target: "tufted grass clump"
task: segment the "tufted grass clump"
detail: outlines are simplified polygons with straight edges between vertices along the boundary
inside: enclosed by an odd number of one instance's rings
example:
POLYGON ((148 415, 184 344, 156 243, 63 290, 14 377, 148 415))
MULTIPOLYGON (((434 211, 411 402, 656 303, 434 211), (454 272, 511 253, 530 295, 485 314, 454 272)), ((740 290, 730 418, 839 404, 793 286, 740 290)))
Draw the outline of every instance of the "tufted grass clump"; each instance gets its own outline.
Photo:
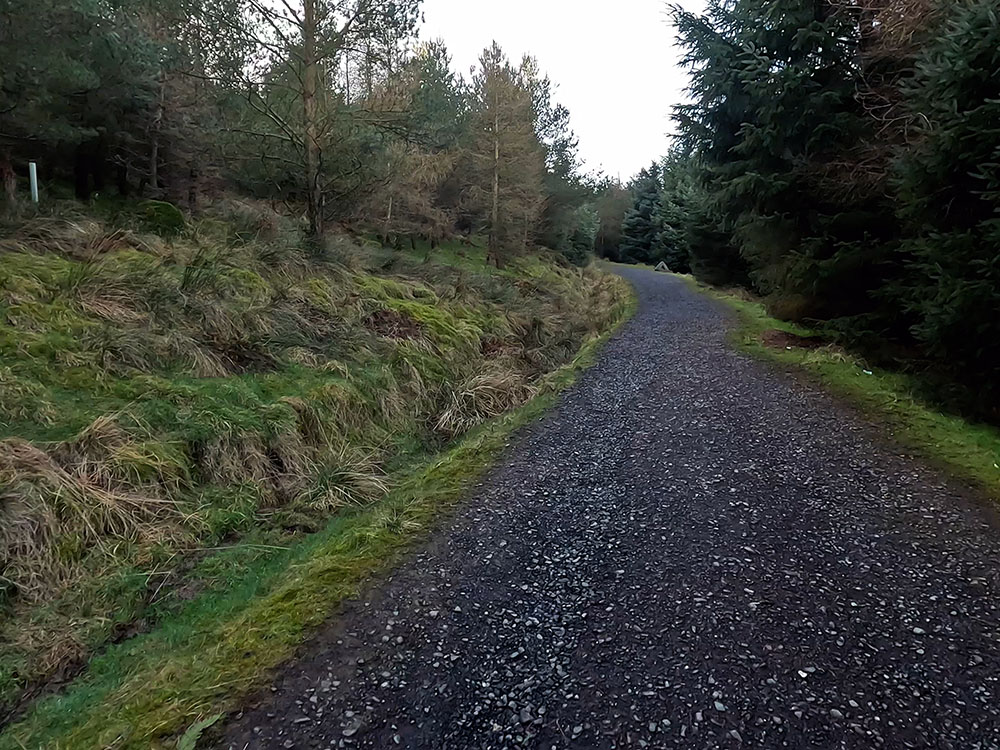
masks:
POLYGON ((263 206, 233 200, 195 221, 160 206, 140 208, 117 223, 97 220, 75 209, 26 221, 0 240, 0 629, 0 715, 10 715, 50 682, 70 675, 107 644, 142 631, 205 590, 234 584, 246 560, 274 554, 330 523, 331 518, 379 503, 418 457, 433 455, 478 426, 523 404, 539 391, 547 375, 573 360, 581 346, 619 318, 627 292, 620 281, 594 269, 566 269, 542 258, 520 259, 503 272, 489 269, 483 260, 444 246, 439 260, 400 254, 376 261, 348 235, 333 237, 326 254, 302 251, 296 224, 263 206))

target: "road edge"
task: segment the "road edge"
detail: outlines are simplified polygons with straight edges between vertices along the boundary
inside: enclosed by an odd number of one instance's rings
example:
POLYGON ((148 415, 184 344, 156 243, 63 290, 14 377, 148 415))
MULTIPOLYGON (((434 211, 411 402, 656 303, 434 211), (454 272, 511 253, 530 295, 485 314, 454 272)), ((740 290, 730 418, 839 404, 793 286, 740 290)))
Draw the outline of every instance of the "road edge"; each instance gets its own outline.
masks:
POLYGON ((290 559, 264 597, 251 597, 225 610, 216 622, 203 615, 183 628, 170 617, 151 632, 119 644, 91 660, 85 672, 62 693, 44 698, 0 735, 0 750, 28 748, 180 748, 178 735, 184 731, 183 746, 193 748, 200 732, 231 711, 270 680, 273 671, 289 660, 316 629, 331 619, 343 601, 358 594, 371 580, 392 571, 406 552, 427 539, 437 523, 464 498, 471 487, 499 462, 518 431, 546 415, 558 402, 560 396, 593 364, 604 345, 635 315, 639 299, 628 281, 622 279, 624 299, 618 303, 609 329, 586 340, 572 361, 544 377, 538 394, 524 405, 481 426, 445 452, 429 458, 381 500, 345 518, 335 518, 327 528, 302 541, 301 554, 290 559))
POLYGON ((814 337, 815 331, 770 317, 761 302, 744 298, 704 284, 689 275, 673 274, 694 291, 724 305, 734 316, 737 322, 730 334, 731 343, 740 351, 758 360, 788 368, 861 412, 869 423, 889 435, 892 441, 919 458, 981 493, 995 506, 1000 506, 1000 430, 989 425, 972 423, 958 417, 940 412, 913 394, 904 375, 872 366, 838 346, 829 343, 813 348, 768 346, 761 338, 765 331, 777 331, 799 337, 814 337))

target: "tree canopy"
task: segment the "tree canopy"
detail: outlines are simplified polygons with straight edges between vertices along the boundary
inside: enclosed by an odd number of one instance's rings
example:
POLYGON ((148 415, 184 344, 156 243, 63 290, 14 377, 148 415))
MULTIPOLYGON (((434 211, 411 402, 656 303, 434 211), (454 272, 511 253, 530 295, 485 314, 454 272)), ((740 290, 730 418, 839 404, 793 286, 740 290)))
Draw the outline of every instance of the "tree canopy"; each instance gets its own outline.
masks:
POLYGON ((581 174, 568 111, 556 101, 556 88, 531 57, 511 62, 496 43, 487 47, 468 81, 454 72, 445 43, 418 39, 419 0, 293 0, 275 3, 253 0, 76 0, 35 3, 13 0, 0 16, 0 178, 7 210, 17 211, 28 160, 38 162, 43 181, 58 194, 66 184, 80 201, 107 194, 167 200, 192 211, 229 190, 269 201, 284 212, 300 213, 310 242, 321 248, 327 228, 336 224, 374 233, 395 247, 405 238, 436 243, 456 233, 482 235, 495 262, 542 245, 584 263, 593 247, 582 248, 593 229, 594 185, 581 174))
MULTIPOLYGON (((689 101, 675 108, 676 145, 662 162, 642 172, 630 186, 632 205, 620 220, 620 242, 597 244, 606 257, 667 264, 712 284, 743 285, 763 296, 774 315, 808 322, 881 361, 966 385, 962 406, 999 419, 1000 321, 1000 127, 1000 30, 995 2, 984 0, 943 3, 926 0, 710 0, 702 15, 675 6, 671 12, 689 74, 689 101)), ((599 238, 615 234, 603 224, 599 238)))

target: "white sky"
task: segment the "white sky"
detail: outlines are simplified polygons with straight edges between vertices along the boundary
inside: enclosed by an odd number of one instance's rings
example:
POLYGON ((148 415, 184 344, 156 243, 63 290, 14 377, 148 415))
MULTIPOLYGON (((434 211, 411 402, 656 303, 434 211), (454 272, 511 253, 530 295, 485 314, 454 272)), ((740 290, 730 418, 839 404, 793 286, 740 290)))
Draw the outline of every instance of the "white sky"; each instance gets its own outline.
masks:
MULTIPOLYGON (((580 141, 580 154, 588 170, 598 170, 625 180, 665 153, 672 105, 682 100, 687 75, 679 66, 673 31, 667 20, 667 0, 423 0, 423 11, 426 21, 420 33, 423 40, 442 38, 451 52, 456 70, 466 76, 484 48, 495 39, 512 59, 518 60, 524 53, 532 54, 556 85, 555 100, 570 109, 572 125, 580 141)), ((705 0, 680 0, 683 7, 700 11, 705 0)))

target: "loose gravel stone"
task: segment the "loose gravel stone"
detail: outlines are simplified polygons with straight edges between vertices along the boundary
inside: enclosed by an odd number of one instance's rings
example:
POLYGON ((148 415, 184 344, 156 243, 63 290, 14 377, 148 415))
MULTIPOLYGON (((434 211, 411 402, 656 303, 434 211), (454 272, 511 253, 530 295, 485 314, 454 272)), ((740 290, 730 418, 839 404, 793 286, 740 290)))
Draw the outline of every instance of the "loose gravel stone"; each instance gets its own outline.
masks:
POLYGON ((997 595, 1000 538, 989 513, 960 487, 902 454, 860 415, 806 384, 736 353, 726 344, 729 314, 673 277, 630 268, 622 272, 640 293, 640 311, 548 417, 521 433, 506 457, 429 544, 339 614, 224 731, 223 748, 605 748, 938 748, 1000 750, 1000 600, 997 595))

